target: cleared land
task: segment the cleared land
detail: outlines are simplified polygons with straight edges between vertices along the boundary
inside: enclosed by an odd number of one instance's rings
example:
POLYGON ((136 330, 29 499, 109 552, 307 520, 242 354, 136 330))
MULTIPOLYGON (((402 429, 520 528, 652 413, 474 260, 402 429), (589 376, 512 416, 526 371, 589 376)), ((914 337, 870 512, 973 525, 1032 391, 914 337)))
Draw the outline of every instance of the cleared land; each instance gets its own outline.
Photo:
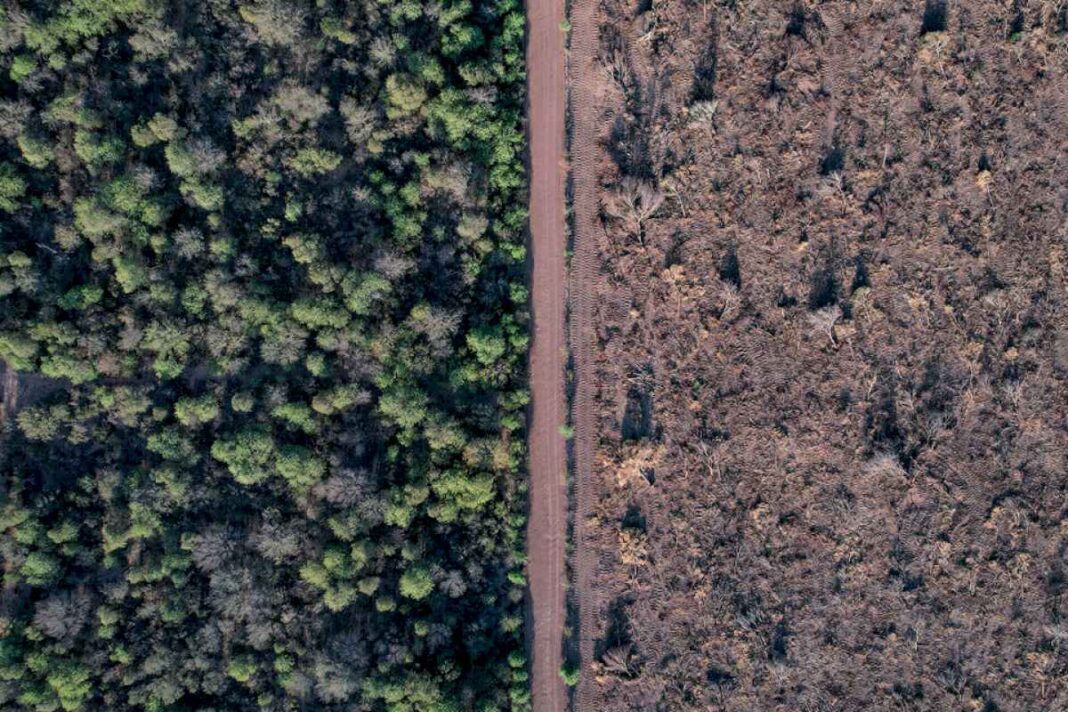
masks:
POLYGON ((574 122, 576 261, 589 235, 597 250, 590 280, 594 358, 580 364, 578 378, 595 389, 576 404, 593 422, 589 511, 580 522, 580 574, 597 594, 582 634, 593 638, 580 694, 582 710, 1068 710, 1068 537, 1063 523, 1068 499, 1068 255, 1066 248, 1065 138, 1068 134, 1068 14, 1063 3, 1019 2, 629 2, 598 3, 596 87, 576 87, 593 106, 593 138, 574 122), (592 147, 597 197, 583 193, 581 152, 592 147), (597 210, 589 233, 580 211, 597 210))
POLYGON ((564 577, 566 522, 566 441, 560 430, 567 416, 564 374, 565 332, 565 181, 564 156, 565 64, 564 5, 562 0, 533 0, 528 3, 528 108, 530 151, 530 217, 532 272, 533 335, 531 354, 532 419, 529 432, 531 485, 528 553, 532 622, 532 698, 535 711, 557 712, 566 709, 567 695, 559 673, 562 663, 562 644, 565 616, 564 577))

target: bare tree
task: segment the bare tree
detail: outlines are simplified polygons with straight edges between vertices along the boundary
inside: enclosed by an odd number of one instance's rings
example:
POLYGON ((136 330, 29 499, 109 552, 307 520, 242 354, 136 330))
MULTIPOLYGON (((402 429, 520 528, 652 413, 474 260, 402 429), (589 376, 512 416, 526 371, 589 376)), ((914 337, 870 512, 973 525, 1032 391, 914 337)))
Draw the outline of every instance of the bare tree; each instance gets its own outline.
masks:
POLYGON ((83 628, 92 609, 90 596, 82 591, 63 591, 54 594, 36 604, 34 619, 34 625, 40 632, 65 644, 72 643, 83 628))
POLYGON ((825 335, 829 340, 833 348, 836 347, 837 343, 834 333, 834 327, 841 317, 841 309, 836 305, 832 305, 809 314, 809 322, 813 332, 825 335))
POLYGON ((664 193, 654 183, 629 176, 621 181, 615 193, 611 196, 606 208, 610 214, 625 223, 629 231, 635 234, 640 244, 644 245, 643 225, 645 221, 654 215, 664 201, 664 193))

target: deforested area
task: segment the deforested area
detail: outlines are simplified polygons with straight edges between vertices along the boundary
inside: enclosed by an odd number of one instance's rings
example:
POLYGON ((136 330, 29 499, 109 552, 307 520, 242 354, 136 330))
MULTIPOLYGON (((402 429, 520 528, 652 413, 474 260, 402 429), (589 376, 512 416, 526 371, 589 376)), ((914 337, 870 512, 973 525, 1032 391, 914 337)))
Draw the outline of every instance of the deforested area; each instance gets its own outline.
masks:
POLYGON ((52 710, 495 710, 528 708, 523 625, 524 427, 526 342, 523 6, 515 0, 317 0, 13 0, 0 7, 0 358, 7 366, 0 454, 0 709, 52 710))
POLYGON ((1054 1, 865 0, 860 2, 689 0, 602 0, 598 6, 598 52, 585 93, 597 114, 597 280, 578 287, 592 292, 596 353, 590 372, 595 425, 589 516, 576 523, 591 546, 585 590, 593 653, 583 661, 580 691, 590 710, 1027 710, 1068 708, 1068 539, 1063 523, 1068 503, 1068 165, 1068 5, 1054 1))

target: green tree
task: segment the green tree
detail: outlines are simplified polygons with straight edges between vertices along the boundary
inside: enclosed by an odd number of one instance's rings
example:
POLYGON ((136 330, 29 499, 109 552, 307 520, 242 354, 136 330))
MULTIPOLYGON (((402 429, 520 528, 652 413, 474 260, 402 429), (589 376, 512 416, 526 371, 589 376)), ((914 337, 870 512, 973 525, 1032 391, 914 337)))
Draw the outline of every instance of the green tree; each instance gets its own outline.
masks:
POLYGON ((63 709, 69 712, 82 709, 85 702, 92 693, 92 687, 89 670, 83 666, 72 662, 59 662, 50 671, 47 678, 47 682, 57 696, 63 709))
POLYGON ((26 558, 20 567, 19 572, 25 582, 32 586, 46 586, 56 581, 60 574, 60 566, 55 557, 40 551, 33 551, 26 558))
POLYGON ((433 679, 425 675, 409 673, 395 679, 372 678, 364 686, 364 695, 371 700, 380 700, 389 712, 419 712, 425 710, 433 710, 437 712, 451 712, 460 710, 459 705, 446 699, 445 695, 433 679))
POLYGON ((13 369, 21 371, 33 370, 34 358, 37 352, 37 344, 31 339, 17 332, 10 331, 8 332, 0 332, 0 359, 8 363, 13 369))
POLYGON ((580 671, 578 667, 572 663, 565 663, 561 668, 560 675, 567 686, 574 687, 578 685, 580 678, 580 671))
POLYGON ((241 683, 248 683, 256 672, 257 666, 255 657, 250 654, 235 655, 231 660, 227 669, 227 674, 235 680, 241 683))
POLYGON ((308 177, 329 172, 335 170, 341 163, 341 156, 331 151, 315 148, 306 148, 297 152, 289 162, 289 166, 301 176, 308 177))
POLYGON ((55 159, 55 153, 51 145, 44 140, 33 137, 23 133, 17 137, 17 143, 23 157, 27 164, 34 168, 41 169, 47 168, 55 159))
POLYGON ((191 347, 188 336, 179 325, 171 322, 153 322, 145 331, 141 345, 147 351, 155 355, 152 367, 160 379, 172 379, 180 375, 185 366, 186 359, 191 347))
POLYGON ((260 427, 250 427, 216 440, 211 447, 211 453, 214 458, 226 464, 229 471, 240 484, 247 485, 255 485, 267 479, 271 473, 270 466, 274 459, 277 451, 274 441, 269 432, 260 427))
POLYGON ((207 394, 197 398, 183 398, 175 403, 174 410, 176 419, 182 424, 188 427, 196 427, 213 421, 219 414, 218 402, 213 394, 207 394))
POLYGON ((389 107, 388 116, 392 119, 398 118, 415 113, 422 107, 427 98, 427 92, 421 81, 409 75, 394 74, 387 78, 385 86, 389 107))
POLYGON ((434 582, 429 572, 425 567, 415 566, 404 572, 399 579, 399 591, 402 596, 415 600, 422 600, 429 596, 434 588, 434 582))
POLYGON ((468 346, 479 363, 484 366, 493 366, 503 357, 507 350, 507 346, 503 335, 498 327, 481 327, 468 333, 466 340, 468 346))
POLYGON ((16 172, 12 165, 5 163, 0 163, 0 211, 13 212, 20 208, 20 201, 24 195, 27 187, 26 183, 16 172))
POLYGON ((321 480, 325 471, 325 464, 309 450, 300 446, 287 445, 282 447, 277 458, 276 467, 280 476, 292 486, 298 489, 307 489, 321 480))

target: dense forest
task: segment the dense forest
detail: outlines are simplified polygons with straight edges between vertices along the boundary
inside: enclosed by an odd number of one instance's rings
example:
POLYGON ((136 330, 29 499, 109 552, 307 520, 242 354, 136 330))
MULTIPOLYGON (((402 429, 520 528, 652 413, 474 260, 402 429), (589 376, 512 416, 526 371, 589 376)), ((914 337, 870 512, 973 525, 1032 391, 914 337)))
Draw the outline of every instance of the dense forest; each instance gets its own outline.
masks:
POLYGON ((0 454, 0 555, 4 572, 0 617, 0 710, 496 710, 528 707, 522 646, 525 369, 526 342, 523 12, 517 0, 16 0, 0 8, 0 360, 51 384, 6 419, 0 454))

